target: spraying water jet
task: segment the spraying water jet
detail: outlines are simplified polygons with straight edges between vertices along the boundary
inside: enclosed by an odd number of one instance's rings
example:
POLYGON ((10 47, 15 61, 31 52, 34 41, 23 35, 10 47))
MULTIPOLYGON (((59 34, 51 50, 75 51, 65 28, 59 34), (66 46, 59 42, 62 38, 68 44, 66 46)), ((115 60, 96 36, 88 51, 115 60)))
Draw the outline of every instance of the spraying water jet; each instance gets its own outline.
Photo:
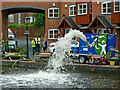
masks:
POLYGON ((63 59, 65 58, 65 54, 68 50, 72 49, 71 48, 70 44, 73 37, 79 37, 86 43, 88 47, 93 47, 98 40, 97 36, 92 43, 93 44, 89 44, 87 41, 86 36, 82 33, 84 32, 80 32, 80 31, 75 29, 75 30, 70 29, 70 32, 63 37, 58 39, 58 41, 56 43, 55 51, 52 56, 49 60, 47 67, 47 71, 52 72, 53 72, 57 73, 61 71, 61 69, 64 69, 64 63, 63 59))

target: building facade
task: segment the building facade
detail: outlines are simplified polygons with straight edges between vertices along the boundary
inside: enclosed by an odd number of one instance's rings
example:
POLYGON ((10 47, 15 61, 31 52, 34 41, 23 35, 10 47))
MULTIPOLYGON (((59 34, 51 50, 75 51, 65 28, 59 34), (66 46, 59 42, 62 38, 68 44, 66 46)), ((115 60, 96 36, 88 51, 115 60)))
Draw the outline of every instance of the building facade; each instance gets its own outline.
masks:
POLYGON ((8 24, 18 24, 18 25, 26 23, 24 22, 25 20, 24 19, 27 15, 30 19, 30 23, 34 22, 35 21, 33 13, 17 13, 13 14, 9 14, 8 17, 8 24))
MULTIPOLYGON (((74 19, 76 24, 79 28, 79 30, 85 33, 94 33, 109 34, 107 33, 111 34, 115 34, 116 36, 116 42, 113 43, 116 43, 116 50, 117 48, 120 52, 119 44, 120 46, 120 40, 119 42, 120 38, 120 0, 102 0, 101 2, 99 1, 95 2, 90 0, 87 2, 76 2, 76 10, 75 10, 76 12, 75 19, 74 19)), ((67 31, 67 25, 63 27, 62 25, 60 26, 59 27, 60 30, 61 28, 65 30, 66 29, 67 31)), ((68 30, 70 28, 69 26, 68 30)), ((69 22, 68 24, 70 25, 69 22)), ((70 15, 69 16, 70 18, 70 15)), ((67 20, 66 21, 67 23, 67 20)))
POLYGON ((3 37, 7 37, 5 35, 4 33, 8 33, 6 32, 2 32, 3 30, 8 28, 3 24, 7 23, 6 20, 8 19, 7 16, 14 13, 18 13, 18 15, 22 12, 27 12, 44 13, 45 15, 45 37, 47 38, 48 44, 52 42, 53 42, 57 41, 59 33, 61 37, 68 33, 71 28, 75 29, 75 28, 85 33, 105 33, 116 34, 116 50, 117 48, 120 52, 119 44, 120 46, 120 1, 118 0, 106 0, 98 1, 94 2, 94 0, 87 0, 87 2, 83 1, 73 2, 18 2, 0 2, 2 3, 1 5, 0 3, 2 12, 1 10, 0 16, 2 13, 2 28, 0 32, 1 33, 3 33, 4 34, 3 37), (22 11, 21 9, 22 7, 22 11), (3 20, 4 18, 4 22, 3 20))
POLYGON ((58 27, 59 31, 60 31, 60 36, 64 36, 65 35, 61 35, 62 32, 62 34, 66 34, 66 32, 68 32, 70 28, 74 29, 78 29, 76 26, 77 25, 78 26, 80 31, 84 32, 85 33, 93 33, 110 34, 115 34, 116 36, 116 42, 113 43, 116 43, 116 50, 117 48, 120 52, 119 44, 120 46, 120 40, 119 42, 120 38, 120 0, 104 0, 95 2, 90 0, 86 2, 76 2, 76 5, 69 6, 68 13, 69 11, 69 15, 65 15, 61 21, 58 27), (71 25, 70 21, 71 22, 73 22, 73 20, 74 20, 76 25, 73 24, 71 25), (72 21, 71 21, 66 18, 70 17, 73 19, 72 21), (70 12, 74 12, 75 13, 71 13, 74 14, 74 18, 73 18, 70 12), (69 9, 71 8, 71 7, 77 9, 75 10, 69 9), (76 27, 77 28, 74 28, 72 27, 76 27))

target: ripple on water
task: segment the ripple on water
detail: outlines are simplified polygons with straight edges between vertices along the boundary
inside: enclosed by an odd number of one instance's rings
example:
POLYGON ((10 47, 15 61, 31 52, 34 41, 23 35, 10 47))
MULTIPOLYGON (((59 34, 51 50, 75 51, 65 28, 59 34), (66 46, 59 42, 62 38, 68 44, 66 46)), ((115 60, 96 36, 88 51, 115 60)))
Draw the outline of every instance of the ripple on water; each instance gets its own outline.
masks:
MULTIPOLYGON (((66 88, 73 87, 78 87, 77 80, 79 80, 75 77, 73 77, 69 74, 54 73, 50 73, 42 71, 39 71, 39 72, 31 74, 14 74, 8 75, 10 74, 4 75, 0 75, 0 79, 2 82, 2 86, 5 87, 33 87, 31 88, 36 87, 42 88, 45 87, 59 87, 60 89, 61 85, 63 87, 68 87, 66 88)), ((80 85, 79 86, 80 88, 80 85)))

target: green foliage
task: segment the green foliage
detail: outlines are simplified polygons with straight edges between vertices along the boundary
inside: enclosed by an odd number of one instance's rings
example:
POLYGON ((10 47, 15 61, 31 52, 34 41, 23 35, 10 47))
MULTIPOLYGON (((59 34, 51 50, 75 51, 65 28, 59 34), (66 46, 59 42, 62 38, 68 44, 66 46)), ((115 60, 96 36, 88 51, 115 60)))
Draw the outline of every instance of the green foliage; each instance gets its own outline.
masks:
POLYGON ((25 24, 22 24, 18 25, 19 27, 26 26, 28 25, 25 24))
POLYGON ((12 67, 13 65, 13 63, 8 63, 8 67, 12 67))
POLYGON ((19 47, 17 48, 16 49, 16 53, 17 51, 19 55, 21 55, 25 54, 25 48, 23 47, 19 47))
POLYGON ((34 25, 36 27, 39 29, 40 29, 40 26, 44 26, 45 24, 45 14, 39 13, 34 13, 35 20, 34 25))
POLYGON ((4 40, 3 47, 2 48, 2 52, 7 51, 9 51, 9 48, 7 44, 7 40, 4 40), (5 48, 6 48, 6 49, 5 50, 5 48))
MULTIPOLYGON (((9 23, 8 28, 19 28, 25 26, 26 28, 27 24, 19 24, 21 25, 15 24, 10 24, 9 23)), ((34 23, 33 22, 28 25, 33 26, 34 26, 34 23)))
POLYGON ((39 33, 35 33, 35 37, 36 35, 40 36, 40 34, 39 33))
POLYGON ((33 26, 34 26, 34 22, 32 22, 28 25, 33 26))
MULTIPOLYGON (((44 26, 45 24, 45 14, 39 13, 34 13, 35 21, 36 22, 29 23, 29 26, 34 26, 38 28, 39 30, 40 28, 40 26, 44 26)), ((27 26, 27 24, 18 24, 20 25, 16 24, 10 24, 9 23, 8 28, 19 28, 23 26, 27 26)))
POLYGON ((11 27, 15 28, 16 26, 16 28, 20 27, 16 24, 10 24, 9 23, 8 28, 13 28, 11 27))

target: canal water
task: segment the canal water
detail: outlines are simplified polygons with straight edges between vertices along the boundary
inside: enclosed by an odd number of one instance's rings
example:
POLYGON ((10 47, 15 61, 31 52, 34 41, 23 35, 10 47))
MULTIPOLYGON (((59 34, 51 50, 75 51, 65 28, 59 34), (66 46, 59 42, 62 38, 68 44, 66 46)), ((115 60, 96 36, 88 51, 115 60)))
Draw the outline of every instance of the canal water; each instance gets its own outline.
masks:
POLYGON ((74 37, 80 37, 83 41, 87 42, 85 37, 82 32, 80 32, 77 30, 71 30, 71 32, 67 34, 66 34, 64 38, 60 38, 56 43, 55 52, 53 53, 53 57, 49 59, 48 65, 43 69, 44 68, 39 67, 36 69, 31 68, 27 68, 13 67, 15 68, 7 67, 2 67, 2 72, 0 75, 0 82, 1 80, 0 86, 2 86, 2 88, 120 88, 120 79, 119 74, 111 74, 99 73, 83 72, 83 69, 81 73, 80 71, 82 70, 77 70, 77 72, 74 68, 69 71, 68 72, 66 68, 64 68, 64 61, 66 49, 67 50, 71 48, 70 45, 71 39, 74 37))
POLYGON ((2 74, 0 74, 0 82, 1 80, 0 86, 2 86, 2 88, 119 88, 120 90, 120 74, 113 74, 115 73, 109 74, 104 73, 82 72, 84 71, 80 72, 74 70, 74 69, 68 72, 56 73, 51 73, 39 68, 40 69, 28 68, 23 68, 17 67, 13 68, 9 67, 2 67, 2 74))

